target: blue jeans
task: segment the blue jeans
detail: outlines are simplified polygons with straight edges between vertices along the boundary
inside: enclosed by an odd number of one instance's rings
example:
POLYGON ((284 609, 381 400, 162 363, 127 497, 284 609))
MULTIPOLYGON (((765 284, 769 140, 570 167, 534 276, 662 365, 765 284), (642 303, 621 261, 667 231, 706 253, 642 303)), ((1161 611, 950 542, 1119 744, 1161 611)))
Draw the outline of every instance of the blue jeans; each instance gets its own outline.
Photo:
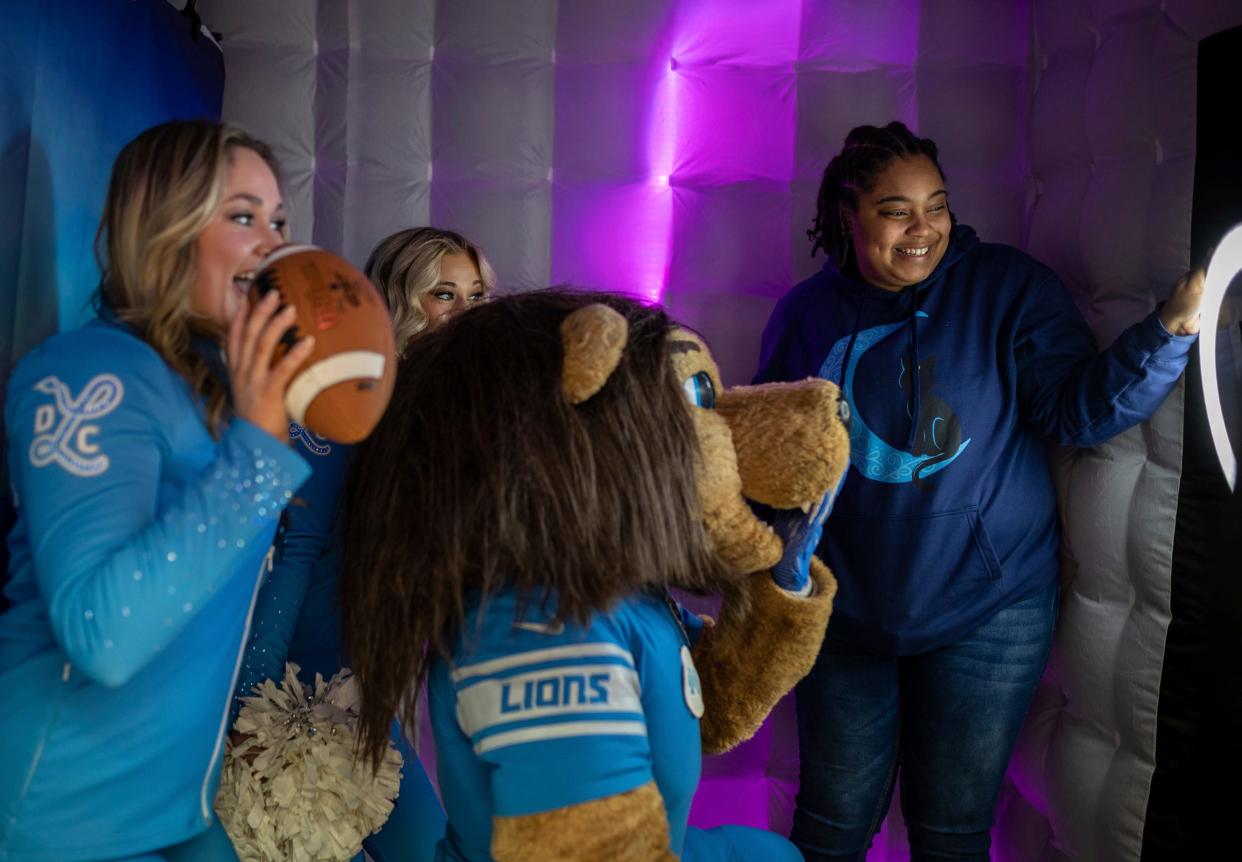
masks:
POLYGON ((792 838, 809 862, 864 859, 889 807, 899 764, 901 772, 901 805, 907 827, 912 860, 988 860, 995 805, 1012 751, 1048 657, 1057 611, 1058 586, 1054 584, 1039 594, 1011 605, 953 644, 918 656, 884 657, 861 653, 826 640, 815 667, 796 689, 801 768, 792 838))

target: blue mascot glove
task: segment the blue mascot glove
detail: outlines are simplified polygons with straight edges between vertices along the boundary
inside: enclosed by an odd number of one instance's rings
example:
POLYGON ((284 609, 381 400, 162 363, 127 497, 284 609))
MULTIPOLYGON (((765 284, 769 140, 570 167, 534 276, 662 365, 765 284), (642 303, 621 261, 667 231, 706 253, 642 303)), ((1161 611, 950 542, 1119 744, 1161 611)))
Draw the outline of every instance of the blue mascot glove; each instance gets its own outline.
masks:
POLYGON ((809 595, 811 588, 809 567, 811 558, 821 539, 824 525, 832 509, 836 498, 844 481, 844 476, 807 514, 797 510, 783 510, 776 513, 772 526, 785 545, 781 560, 772 568, 772 576, 776 584, 784 590, 801 595, 809 595))

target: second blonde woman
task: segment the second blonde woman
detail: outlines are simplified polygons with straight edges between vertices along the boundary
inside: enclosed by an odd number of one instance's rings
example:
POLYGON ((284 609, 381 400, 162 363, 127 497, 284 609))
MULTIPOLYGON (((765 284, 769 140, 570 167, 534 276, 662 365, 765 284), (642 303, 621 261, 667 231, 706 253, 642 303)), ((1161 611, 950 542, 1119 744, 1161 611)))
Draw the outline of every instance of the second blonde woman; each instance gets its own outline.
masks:
POLYGON ((424 329, 436 327, 472 305, 485 301, 495 288, 496 276, 490 264, 477 246, 456 232, 429 227, 404 229, 381 241, 372 252, 365 266, 366 273, 385 295, 392 313, 398 353, 402 352, 405 344, 424 329))
MULTIPOLYGON (((303 681, 313 681, 316 672, 328 678, 349 662, 341 649, 337 599, 341 562, 336 530, 337 499, 352 448, 316 436, 293 423, 288 428, 297 448, 312 464, 314 471, 289 511, 273 573, 260 595, 254 628, 237 693, 242 698, 265 679, 281 680, 286 660, 298 664, 303 681)), ((398 355, 417 334, 440 326, 470 306, 486 300, 495 284, 495 273, 478 247, 457 233, 428 227, 402 230, 379 242, 366 264, 366 273, 385 297, 391 311, 398 355)), ((444 812, 414 752, 395 726, 393 738, 405 761, 400 790, 392 813, 382 829, 363 843, 374 862, 430 862, 444 830, 444 812)))

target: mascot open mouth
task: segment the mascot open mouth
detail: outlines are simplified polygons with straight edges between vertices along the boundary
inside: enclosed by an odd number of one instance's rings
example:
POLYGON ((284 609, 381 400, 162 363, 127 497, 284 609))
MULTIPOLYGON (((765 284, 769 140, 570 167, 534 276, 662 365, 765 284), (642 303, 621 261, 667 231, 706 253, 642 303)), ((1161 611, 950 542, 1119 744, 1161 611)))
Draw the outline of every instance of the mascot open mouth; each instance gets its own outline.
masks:
MULTIPOLYGON (((835 384, 814 378, 796 382, 725 388, 709 348, 698 334, 681 326, 670 333, 668 352, 675 376, 685 394, 699 440, 700 456, 696 472, 702 517, 715 552, 732 574, 741 575, 768 570, 779 560, 784 546, 768 524, 758 518, 746 500, 777 509, 807 509, 838 485, 848 466, 848 411, 835 384)), ((566 397, 575 405, 585 402, 601 390, 620 361, 627 341, 626 320, 606 305, 590 305, 573 312, 562 325, 565 354, 563 384, 566 397)))
POLYGON ((675 372, 687 394, 703 454, 699 471, 699 489, 704 521, 715 551, 734 572, 746 574, 767 570, 780 558, 783 546, 770 527, 756 516, 746 500, 778 509, 806 509, 837 485, 848 465, 848 414, 842 410, 839 389, 827 381, 812 379, 792 383, 724 388, 711 353, 700 337, 685 328, 674 331, 669 343, 675 372))

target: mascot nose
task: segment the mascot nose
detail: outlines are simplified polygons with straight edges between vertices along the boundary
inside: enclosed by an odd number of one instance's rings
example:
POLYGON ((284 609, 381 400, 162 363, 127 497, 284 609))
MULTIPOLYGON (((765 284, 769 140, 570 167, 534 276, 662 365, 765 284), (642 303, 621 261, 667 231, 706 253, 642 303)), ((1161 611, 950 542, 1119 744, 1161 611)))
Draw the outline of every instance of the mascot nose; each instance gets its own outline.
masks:
POLYGON ((851 413, 849 405, 846 400, 842 399, 838 401, 838 417, 847 431, 851 428, 851 413))

